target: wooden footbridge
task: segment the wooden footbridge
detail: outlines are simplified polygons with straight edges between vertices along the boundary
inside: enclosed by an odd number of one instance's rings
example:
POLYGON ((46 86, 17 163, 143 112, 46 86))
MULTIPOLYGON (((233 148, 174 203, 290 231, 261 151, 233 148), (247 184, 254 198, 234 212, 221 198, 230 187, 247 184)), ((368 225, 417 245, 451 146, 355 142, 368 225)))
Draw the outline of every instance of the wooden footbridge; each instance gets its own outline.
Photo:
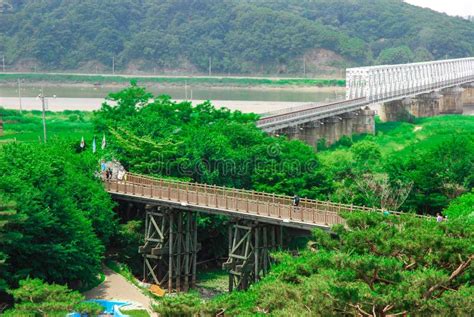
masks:
POLYGON ((146 205, 145 232, 145 243, 138 249, 144 258, 144 279, 171 290, 182 291, 195 286, 196 274, 196 255, 200 247, 197 241, 196 213, 201 212, 211 214, 226 215, 231 217, 229 228, 229 257, 224 266, 229 272, 229 290, 243 289, 266 274, 271 263, 270 252, 282 247, 282 227, 289 227, 308 230, 316 228, 328 229, 332 226, 345 223, 340 213, 357 211, 372 212, 383 212, 379 209, 307 199, 303 198, 297 207, 292 205, 292 197, 253 191, 151 177, 129 173, 124 180, 111 180, 105 182, 106 189, 116 199, 146 205))

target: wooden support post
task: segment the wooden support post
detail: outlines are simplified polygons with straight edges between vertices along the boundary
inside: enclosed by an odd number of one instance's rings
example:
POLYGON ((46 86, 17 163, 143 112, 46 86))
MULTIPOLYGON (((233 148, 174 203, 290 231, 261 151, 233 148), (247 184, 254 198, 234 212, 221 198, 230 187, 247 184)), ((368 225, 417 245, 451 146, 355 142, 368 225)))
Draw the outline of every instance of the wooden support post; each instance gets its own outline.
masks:
POLYGON ((190 246, 191 240, 190 242, 192 232, 191 231, 192 212, 188 212, 186 213, 186 217, 185 248, 185 255, 184 259, 185 263, 184 264, 185 268, 184 285, 185 290, 186 292, 189 288, 189 276, 191 272, 190 267, 190 261, 191 251, 190 246))
POLYGON ((283 226, 279 226, 279 242, 278 242, 281 249, 283 249, 283 226))
POLYGON ((178 212, 178 220, 177 227, 178 225, 177 232, 178 230, 176 237, 176 252, 177 250, 176 257, 176 291, 179 292, 181 291, 181 269, 182 244, 183 230, 182 232, 183 212, 178 212))
POLYGON ((171 293, 173 288, 173 258, 174 230, 174 216, 173 211, 171 211, 169 217, 170 221, 169 234, 169 256, 168 265, 169 263, 168 272, 168 292, 171 293))
POLYGON ((262 250, 263 256, 263 275, 266 276, 267 274, 268 269, 269 265, 268 260, 268 255, 269 251, 267 250, 271 249, 271 246, 268 245, 267 234, 267 226, 265 226, 262 228, 263 234, 263 252, 262 250))
POLYGON ((196 285, 196 275, 197 255, 197 250, 198 246, 197 237, 197 214, 196 214, 192 216, 193 220, 193 258, 192 277, 192 287, 194 288, 196 285))
POLYGON ((254 255, 254 281, 257 282, 259 278, 259 256, 260 250, 259 231, 260 231, 258 226, 257 225, 254 229, 255 238, 254 255))

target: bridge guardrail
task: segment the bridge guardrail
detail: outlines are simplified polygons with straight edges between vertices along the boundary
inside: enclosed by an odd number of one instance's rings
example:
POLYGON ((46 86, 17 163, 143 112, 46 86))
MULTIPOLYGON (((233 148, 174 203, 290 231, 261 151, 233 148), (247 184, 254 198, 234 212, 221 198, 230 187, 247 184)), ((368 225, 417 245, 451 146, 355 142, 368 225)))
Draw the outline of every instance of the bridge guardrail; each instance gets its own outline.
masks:
POLYGON ((368 95, 367 100, 371 102, 383 101, 392 98, 396 98, 405 96, 409 96, 423 93, 432 90, 441 89, 466 83, 470 82, 474 82, 474 76, 460 77, 462 78, 448 80, 440 82, 434 84, 430 84, 418 86, 414 88, 407 88, 395 90, 387 92, 373 94, 370 90, 368 95))
POLYGON ((270 124, 275 123, 286 121, 286 120, 295 118, 304 117, 309 115, 313 115, 318 113, 322 113, 335 110, 349 106, 356 105, 360 103, 364 103, 366 100, 365 96, 361 98, 353 99, 336 102, 324 105, 321 105, 310 108, 292 111, 263 118, 257 121, 257 127, 263 127, 270 124))
MULTIPOLYGON (((302 198, 298 207, 292 206, 292 197, 280 195, 210 185, 158 178, 129 173, 125 181, 106 181, 107 191, 176 202, 208 208, 220 209, 231 212, 250 214, 256 216, 278 219, 318 226, 329 226, 337 224, 343 224, 344 220, 339 214, 343 212, 363 211, 368 212, 383 212, 382 209, 323 201, 302 198)), ((397 216, 402 213, 390 211, 397 216)))

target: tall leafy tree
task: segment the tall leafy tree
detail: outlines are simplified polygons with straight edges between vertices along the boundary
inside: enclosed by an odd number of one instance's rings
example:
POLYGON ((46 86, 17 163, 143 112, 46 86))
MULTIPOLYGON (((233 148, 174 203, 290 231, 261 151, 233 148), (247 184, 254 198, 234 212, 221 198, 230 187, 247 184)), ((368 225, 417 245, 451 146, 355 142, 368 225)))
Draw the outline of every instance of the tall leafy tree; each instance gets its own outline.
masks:
POLYGON ((115 222, 110 199, 99 182, 93 176, 97 164, 96 159, 84 154, 74 154, 72 145, 54 142, 48 145, 11 143, 0 148, 0 190, 7 201, 16 201, 16 209, 19 219, 8 221, 2 229, 9 233, 9 239, 0 239, 0 249, 7 256, 2 273, 6 275, 9 285, 15 285, 19 279, 29 276, 42 278, 47 281, 78 286, 94 281, 99 271, 105 245, 114 232, 115 222))

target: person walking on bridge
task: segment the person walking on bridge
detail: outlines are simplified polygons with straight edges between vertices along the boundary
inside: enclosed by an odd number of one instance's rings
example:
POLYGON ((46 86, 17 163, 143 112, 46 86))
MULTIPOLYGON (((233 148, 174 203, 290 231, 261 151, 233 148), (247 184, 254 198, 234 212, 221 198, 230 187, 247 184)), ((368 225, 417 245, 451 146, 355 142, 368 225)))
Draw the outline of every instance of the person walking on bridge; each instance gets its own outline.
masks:
POLYGON ((293 198, 293 202, 294 210, 297 211, 298 209, 299 204, 300 202, 300 198, 299 196, 295 194, 293 198))

